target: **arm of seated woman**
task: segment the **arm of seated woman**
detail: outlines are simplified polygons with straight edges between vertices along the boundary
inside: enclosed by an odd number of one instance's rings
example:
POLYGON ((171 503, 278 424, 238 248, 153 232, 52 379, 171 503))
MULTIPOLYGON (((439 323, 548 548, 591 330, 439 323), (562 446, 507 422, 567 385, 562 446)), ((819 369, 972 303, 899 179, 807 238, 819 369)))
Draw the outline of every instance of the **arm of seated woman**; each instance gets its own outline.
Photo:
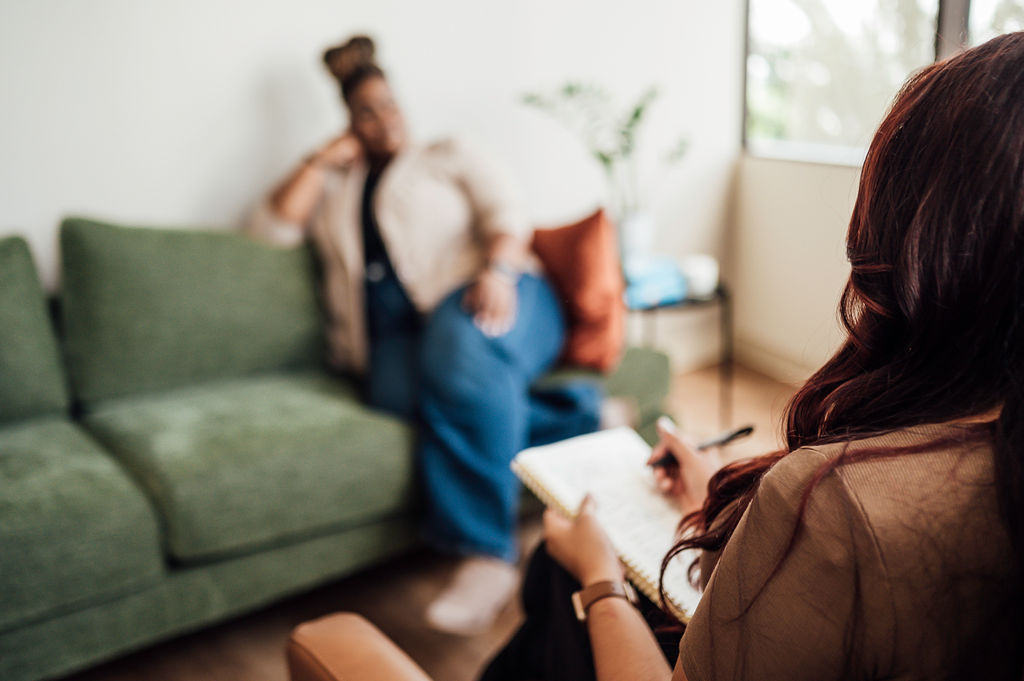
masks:
POLYGON ((331 140, 306 158, 293 171, 270 195, 266 208, 278 222, 292 225, 301 235, 302 227, 308 223, 323 192, 324 184, 324 171, 329 168, 342 168, 353 163, 364 155, 360 143, 349 130, 331 140))
MULTIPOLYGON (((650 629, 638 610, 624 598, 603 598, 592 603, 587 610, 587 621, 594 657, 595 669, 598 681, 670 681, 671 672, 650 629)), ((588 495, 576 516, 571 520, 550 509, 544 514, 544 532, 546 545, 551 556, 585 586, 604 581, 620 581, 624 579, 622 568, 609 540, 596 519, 594 502, 588 495)))
POLYGON ((594 658, 597 681, 670 681, 685 680, 685 675, 677 665, 677 677, 673 675, 648 625, 639 612, 630 602, 621 598, 603 598, 589 607, 587 620, 594 658))

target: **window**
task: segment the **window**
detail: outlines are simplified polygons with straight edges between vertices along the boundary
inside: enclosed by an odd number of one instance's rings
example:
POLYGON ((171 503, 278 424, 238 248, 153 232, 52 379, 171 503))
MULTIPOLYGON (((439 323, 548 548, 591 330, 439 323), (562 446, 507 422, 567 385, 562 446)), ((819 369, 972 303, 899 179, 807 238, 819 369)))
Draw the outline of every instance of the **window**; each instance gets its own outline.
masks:
POLYGON ((748 51, 746 69, 746 109, 744 139, 748 151, 754 155, 859 165, 874 131, 902 83, 914 71, 933 61, 937 54, 944 57, 968 42, 975 45, 1003 32, 1024 29, 1024 0, 898 0, 748 0, 748 51))
POLYGON ((1009 32, 1024 30, 1024 0, 971 0, 969 11, 969 23, 968 27, 969 43, 973 45, 980 44, 997 35, 1009 32))

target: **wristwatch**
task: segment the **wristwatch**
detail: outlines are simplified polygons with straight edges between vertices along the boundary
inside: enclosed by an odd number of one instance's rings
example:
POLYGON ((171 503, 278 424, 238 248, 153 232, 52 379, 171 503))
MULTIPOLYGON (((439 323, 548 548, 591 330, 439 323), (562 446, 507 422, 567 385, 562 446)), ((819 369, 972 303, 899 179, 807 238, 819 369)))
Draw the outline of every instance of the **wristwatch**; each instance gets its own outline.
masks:
POLYGON ((488 262, 487 268, 503 280, 513 286, 517 284, 521 274, 522 273, 510 264, 500 259, 495 259, 488 262))
POLYGON ((625 581, 601 581, 590 585, 572 594, 572 602, 577 619, 582 622, 586 620, 589 608, 596 602, 604 598, 613 597, 623 598, 635 606, 637 602, 637 595, 631 584, 625 581))

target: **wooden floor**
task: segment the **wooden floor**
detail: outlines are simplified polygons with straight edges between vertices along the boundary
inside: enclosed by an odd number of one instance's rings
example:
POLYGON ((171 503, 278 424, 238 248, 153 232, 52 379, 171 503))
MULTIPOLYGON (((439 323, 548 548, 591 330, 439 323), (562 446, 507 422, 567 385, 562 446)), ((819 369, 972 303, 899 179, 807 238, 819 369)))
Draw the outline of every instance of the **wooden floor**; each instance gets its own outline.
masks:
MULTIPOLYGON (((285 681, 287 677, 283 651, 289 631, 300 622, 342 610, 359 612, 375 623, 416 660, 436 681, 469 681, 517 627, 521 614, 517 603, 509 604, 491 631, 473 638, 456 638, 432 632, 421 625, 423 608, 444 585, 452 565, 445 559, 427 552, 418 552, 243 617, 175 639, 67 678, 71 681, 199 681, 285 681)), ((755 435, 729 447, 729 459, 755 455, 778 447, 779 419, 793 388, 739 367, 734 374, 733 422, 755 424, 755 435)), ((688 433, 699 439, 718 432, 718 373, 712 368, 674 377, 667 409, 688 433)), ((539 539, 539 517, 530 517, 524 520, 521 543, 526 556, 539 539)))
MULTIPOLYGON (((796 388, 741 367, 735 367, 732 396, 732 426, 751 424, 755 428, 752 436, 729 445, 724 451, 728 459, 733 460, 762 454, 781 447, 783 442, 781 420, 788 402, 796 388)), ((666 410, 676 419, 682 430, 698 441, 715 435, 726 426, 720 422, 719 398, 720 382, 717 367, 674 376, 666 410)))

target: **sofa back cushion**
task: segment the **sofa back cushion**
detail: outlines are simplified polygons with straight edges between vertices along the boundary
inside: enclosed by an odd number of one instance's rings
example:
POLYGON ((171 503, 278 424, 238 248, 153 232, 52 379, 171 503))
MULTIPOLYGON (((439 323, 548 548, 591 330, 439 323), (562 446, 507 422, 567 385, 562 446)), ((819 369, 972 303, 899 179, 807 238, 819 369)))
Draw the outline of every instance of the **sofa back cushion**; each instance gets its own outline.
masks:
POLYGON ((78 218, 65 219, 61 231, 63 269, 62 308, 65 354, 73 392, 84 406, 107 399, 154 392, 174 387, 273 370, 310 367, 321 363, 321 327, 314 262, 308 248, 281 250, 261 245, 235 233, 120 227, 78 218))
POLYGON ((0 424, 43 415, 65 413, 69 402, 65 377, 59 353, 59 347, 51 321, 45 296, 26 242, 19 236, 0 239, 0 424))

